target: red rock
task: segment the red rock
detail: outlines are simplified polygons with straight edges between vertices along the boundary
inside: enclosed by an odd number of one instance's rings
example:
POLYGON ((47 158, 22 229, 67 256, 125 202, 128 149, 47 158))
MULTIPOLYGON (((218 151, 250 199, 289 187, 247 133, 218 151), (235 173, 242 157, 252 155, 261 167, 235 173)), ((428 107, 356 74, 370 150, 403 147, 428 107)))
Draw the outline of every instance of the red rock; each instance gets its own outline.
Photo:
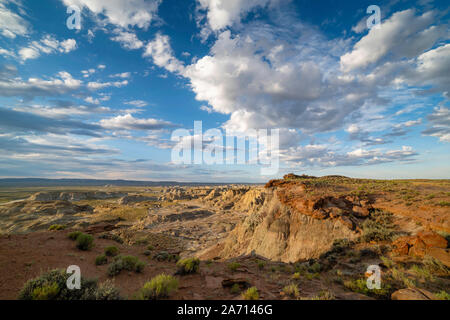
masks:
POLYGON ((394 249, 394 252, 398 255, 407 255, 409 254, 409 250, 411 246, 410 242, 414 239, 414 237, 406 236, 405 237, 401 237, 397 239, 393 242, 393 246, 397 249, 394 249))
POLYGON ((426 253, 427 246, 426 245, 421 239, 417 238, 414 238, 410 243, 411 246, 409 251, 409 255, 415 256, 418 257, 424 257, 426 253))
POLYGON ((417 235, 425 244, 428 247, 445 248, 443 249, 447 248, 447 241, 445 238, 434 232, 419 232, 417 235))
POLYGON ((391 295, 391 299, 394 300, 435 300, 437 299, 432 293, 428 291, 423 289, 413 288, 409 288, 405 289, 402 289, 395 292, 391 295))
POLYGON ((353 230, 355 226, 353 222, 350 218, 342 216, 340 218, 339 216, 339 221, 341 221, 344 225, 348 227, 348 228, 353 230))
POLYGON ((427 250, 427 254, 432 257, 438 260, 444 264, 446 266, 450 268, 450 251, 449 249, 437 248, 430 248, 427 250))
POLYGON ((352 210, 353 215, 355 215, 357 217, 368 217, 369 215, 370 214, 368 209, 358 206, 354 206, 352 210))
POLYGON ((323 220, 327 218, 328 218, 328 213, 324 212, 326 211, 320 210, 315 210, 313 213, 312 217, 316 219, 323 220))

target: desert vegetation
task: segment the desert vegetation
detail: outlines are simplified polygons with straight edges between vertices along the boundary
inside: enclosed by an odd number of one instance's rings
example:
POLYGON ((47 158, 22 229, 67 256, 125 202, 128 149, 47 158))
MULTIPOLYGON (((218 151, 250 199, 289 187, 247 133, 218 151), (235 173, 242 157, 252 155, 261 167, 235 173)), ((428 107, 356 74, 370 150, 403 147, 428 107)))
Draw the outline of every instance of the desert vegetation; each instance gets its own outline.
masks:
POLYGON ((265 186, 215 186, 147 188, 113 188, 101 191, 78 187, 71 190, 58 189, 20 190, 0 193, 5 205, 0 205, 0 243, 5 253, 12 255, 20 246, 22 254, 14 258, 15 264, 0 264, 0 276, 19 274, 0 293, 6 298, 55 300, 109 299, 275 299, 312 300, 355 299, 449 299, 450 283, 449 261, 450 219, 450 181, 404 180, 388 181, 350 178, 337 176, 321 177, 288 175, 284 179, 271 181, 265 186), (62 285, 67 276, 62 270, 52 270, 62 265, 79 265, 82 271, 85 290, 73 296, 62 285), (382 278, 380 289, 368 289, 368 266, 380 266, 382 278))

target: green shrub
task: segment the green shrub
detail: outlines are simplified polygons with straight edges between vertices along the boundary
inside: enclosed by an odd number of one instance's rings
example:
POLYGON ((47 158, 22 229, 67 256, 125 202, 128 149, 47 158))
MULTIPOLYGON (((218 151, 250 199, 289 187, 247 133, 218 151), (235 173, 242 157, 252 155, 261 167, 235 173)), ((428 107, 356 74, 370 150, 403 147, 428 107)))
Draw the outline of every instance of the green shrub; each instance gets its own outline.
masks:
POLYGON ((435 280, 435 278, 431 272, 428 268, 419 266, 417 265, 413 265, 410 270, 418 276, 424 279, 434 282, 435 280))
POLYGON ((164 298, 168 298, 172 293, 178 289, 178 280, 174 277, 166 274, 162 274, 153 278, 145 284, 138 294, 138 298, 142 300, 152 300, 164 298))
POLYGON ((125 256, 121 258, 123 262, 123 267, 125 270, 132 271, 136 271, 136 265, 140 262, 138 258, 134 256, 125 256))
POLYGON ((83 233, 79 231, 75 231, 73 232, 72 232, 68 234, 68 238, 72 240, 77 240, 75 239, 79 238, 77 237, 83 233))
POLYGON ((149 256, 153 253, 149 250, 145 250, 143 253, 143 255, 148 256, 149 256))
POLYGON ((450 294, 445 291, 441 290, 443 291, 439 291, 441 292, 435 294, 438 299, 443 300, 450 300, 450 294))
POLYGON ((114 282, 109 280, 107 280, 98 286, 98 288, 95 292, 95 300, 120 300, 123 298, 121 298, 119 290, 114 286, 114 282))
POLYGON ((112 240, 120 244, 123 244, 124 242, 124 241, 119 235, 108 233, 104 233, 99 236, 99 239, 103 239, 112 240))
POLYGON ((132 256, 128 256, 120 257, 122 256, 117 256, 111 264, 109 265, 108 270, 108 275, 110 276, 114 276, 120 274, 121 271, 124 270, 130 271, 134 271, 138 273, 142 272, 145 266, 145 263, 141 261, 136 257, 132 256))
POLYGON ((321 271, 322 267, 320 264, 321 263, 315 262, 314 264, 309 267, 309 272, 314 273, 319 273, 321 271))
POLYGON ((100 255, 96 257, 95 263, 97 266, 102 265, 103 265, 107 264, 108 260, 106 256, 107 255, 100 255))
POLYGON ((135 268, 135 272, 138 273, 142 273, 142 272, 144 269, 146 264, 142 261, 138 261, 137 263, 136 261, 135 268))
POLYGON ((236 262, 233 262, 228 264, 228 268, 233 272, 237 271, 238 268, 241 267, 241 264, 236 262))
POLYGON ((360 293, 365 295, 378 297, 381 298, 389 298, 392 290, 391 291, 391 286, 388 284, 382 284, 382 287, 379 289, 369 289, 367 286, 367 280, 365 279, 359 279, 355 280, 352 280, 344 281, 344 286, 351 290, 351 291, 360 293))
POLYGON ((161 251, 153 256, 153 259, 155 259, 158 261, 178 261, 179 256, 173 255, 165 251, 161 251))
POLYGON ((450 207, 450 202, 446 201, 441 201, 437 204, 440 206, 445 207, 450 207))
POLYGON ((113 246, 110 246, 106 248, 105 251, 106 256, 108 256, 113 257, 118 255, 119 253, 119 249, 117 247, 113 246))
POLYGON ((65 230, 67 226, 63 225, 53 224, 55 225, 51 225, 48 229, 50 231, 56 231, 65 230))
POLYGON ((394 280, 401 283, 400 284, 400 285, 408 288, 412 288, 416 287, 416 282, 412 279, 410 279, 406 273, 399 269, 395 268, 391 270, 391 275, 394 280))
POLYGON ((434 275, 445 276, 445 277, 450 276, 450 269, 446 266, 440 261, 430 256, 426 255, 423 260, 423 264, 425 269, 430 273, 434 275))
POLYGON ((85 234, 80 234, 76 239, 76 247, 81 250, 86 251, 91 249, 93 245, 93 241, 94 239, 91 235, 85 234))
POLYGON ((298 280, 302 277, 301 276, 300 272, 297 272, 293 274, 292 279, 297 280, 298 280))
POLYGON ((19 299, 22 300, 95 300, 95 295, 97 288, 97 282, 94 280, 88 280, 82 277, 81 280, 81 290, 69 290, 67 287, 67 280, 71 275, 66 273, 65 270, 53 270, 43 274, 37 278, 27 281, 19 294, 19 299))
POLYGON ((321 290, 317 296, 319 301, 320 300, 335 300, 335 296, 334 295, 331 291, 327 290, 321 290))
POLYGON ((178 270, 177 273, 182 275, 187 274, 197 273, 199 270, 200 264, 200 260, 197 258, 187 258, 179 261, 177 263, 178 270))
POLYGON ((385 266, 388 268, 393 268, 394 266, 394 262, 390 259, 388 257, 382 256, 380 258, 385 266))
POLYGON ((298 298, 299 296, 299 290, 297 285, 295 284, 291 284, 289 285, 284 287, 282 291, 284 294, 292 298, 298 298))
POLYGON ((378 210, 374 210, 371 214, 369 219, 366 220, 362 225, 362 235, 361 237, 364 242, 393 240, 392 239, 394 235, 394 230, 393 217, 391 213, 378 210))
POLYGON ((259 300, 259 295, 258 290, 256 287, 252 287, 248 289, 242 294, 242 298, 245 300, 259 300))
POLYGON ((54 283, 48 283, 34 289, 31 294, 31 300, 52 300, 56 298, 60 291, 60 290, 57 283, 53 282, 54 283))
POLYGON ((112 277, 113 276, 120 274, 120 272, 124 269, 123 267, 123 263, 121 259, 118 259, 114 261, 108 266, 108 269, 107 274, 112 277))
POLYGON ((238 283, 236 283, 231 287, 230 292, 233 294, 237 294, 241 292, 241 289, 238 283))
POLYGON ((332 292, 328 290, 322 290, 315 296, 311 298, 302 298, 299 300, 334 300, 336 299, 332 292))

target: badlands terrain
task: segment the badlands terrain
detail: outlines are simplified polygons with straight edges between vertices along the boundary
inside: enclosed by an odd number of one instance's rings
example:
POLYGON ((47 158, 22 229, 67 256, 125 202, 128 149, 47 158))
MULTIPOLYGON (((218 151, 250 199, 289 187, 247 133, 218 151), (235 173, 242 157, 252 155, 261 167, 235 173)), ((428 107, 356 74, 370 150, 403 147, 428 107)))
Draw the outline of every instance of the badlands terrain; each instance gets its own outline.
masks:
POLYGON ((71 265, 79 265, 83 279, 94 279, 104 288, 106 283, 116 295, 97 294, 89 298, 110 298, 135 299, 150 298, 141 291, 148 281, 162 274, 170 276, 177 283, 165 295, 149 297, 171 299, 295 299, 299 300, 342 299, 356 300, 367 299, 450 299, 450 180, 366 180, 332 176, 318 178, 291 174, 263 185, 131 187, 122 186, 84 187, 0 188, 0 299, 36 298, 47 299, 61 299, 61 290, 51 278, 46 278, 44 274, 56 269, 64 270, 71 265), (381 289, 367 289, 367 270, 372 264, 381 267, 381 289), (24 287, 28 280, 40 278, 42 289, 28 283, 27 291, 24 287), (80 233, 93 240, 85 247, 80 244, 80 233), (131 266, 124 261, 132 261, 131 266))

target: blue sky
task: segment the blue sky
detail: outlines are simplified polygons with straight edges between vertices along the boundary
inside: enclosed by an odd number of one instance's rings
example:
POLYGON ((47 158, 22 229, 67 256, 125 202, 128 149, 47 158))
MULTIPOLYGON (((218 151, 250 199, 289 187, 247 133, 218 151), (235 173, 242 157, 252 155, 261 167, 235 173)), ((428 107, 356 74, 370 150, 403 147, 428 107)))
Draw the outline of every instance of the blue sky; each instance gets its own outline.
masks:
POLYGON ((450 178, 450 42, 448 1, 418 0, 365 1, 213 0, 173 1, 165 0, 46 0, 42 1, 0 0, 0 177, 93 178, 110 179, 165 180, 213 182, 261 182, 291 172, 317 175, 340 174, 354 177, 377 178, 450 178), (194 130, 194 121, 202 121, 204 130, 216 128, 239 136, 253 129, 280 129, 280 145, 275 152, 280 158, 280 170, 275 176, 262 176, 258 165, 192 164, 174 163, 170 153, 178 144, 170 139, 176 129, 194 130), (67 28, 67 8, 74 5, 81 10, 80 30, 67 28), (381 15, 379 27, 369 29, 366 22, 372 15, 366 11, 369 5, 378 5, 381 15))

